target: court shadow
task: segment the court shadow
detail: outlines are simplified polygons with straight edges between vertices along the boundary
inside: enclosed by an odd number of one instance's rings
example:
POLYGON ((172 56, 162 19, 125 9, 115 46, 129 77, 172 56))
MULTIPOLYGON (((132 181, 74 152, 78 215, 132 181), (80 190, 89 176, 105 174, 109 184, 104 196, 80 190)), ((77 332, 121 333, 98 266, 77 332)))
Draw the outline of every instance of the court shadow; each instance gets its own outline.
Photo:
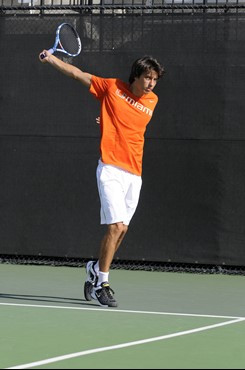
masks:
POLYGON ((65 297, 44 296, 37 295, 19 294, 4 293, 0 293, 0 299, 20 300, 22 301, 43 302, 56 303, 60 303, 65 304, 63 303, 74 305, 85 305, 94 306, 98 307, 98 304, 94 304, 89 302, 84 299, 73 298, 65 297))

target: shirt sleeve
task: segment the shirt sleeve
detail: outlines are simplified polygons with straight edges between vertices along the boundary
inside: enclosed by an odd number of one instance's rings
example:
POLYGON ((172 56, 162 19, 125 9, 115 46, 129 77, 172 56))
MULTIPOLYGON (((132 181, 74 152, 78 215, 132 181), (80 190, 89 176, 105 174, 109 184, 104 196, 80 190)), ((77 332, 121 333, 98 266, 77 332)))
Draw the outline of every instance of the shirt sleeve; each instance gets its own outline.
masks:
POLYGON ((110 79, 103 78, 92 75, 92 80, 90 88, 90 93, 97 99, 101 100, 106 93, 108 89, 110 79))

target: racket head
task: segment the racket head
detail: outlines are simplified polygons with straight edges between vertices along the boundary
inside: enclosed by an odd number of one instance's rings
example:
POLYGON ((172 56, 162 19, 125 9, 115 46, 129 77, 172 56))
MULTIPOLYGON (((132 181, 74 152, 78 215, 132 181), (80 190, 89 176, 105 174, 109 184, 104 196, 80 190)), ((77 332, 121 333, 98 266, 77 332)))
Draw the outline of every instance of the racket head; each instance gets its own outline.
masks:
POLYGON ((56 36, 55 43, 52 49, 49 50, 51 50, 65 53, 69 56, 74 57, 80 54, 82 47, 80 38, 77 32, 73 26, 68 23, 63 23, 57 28, 56 32, 56 36))

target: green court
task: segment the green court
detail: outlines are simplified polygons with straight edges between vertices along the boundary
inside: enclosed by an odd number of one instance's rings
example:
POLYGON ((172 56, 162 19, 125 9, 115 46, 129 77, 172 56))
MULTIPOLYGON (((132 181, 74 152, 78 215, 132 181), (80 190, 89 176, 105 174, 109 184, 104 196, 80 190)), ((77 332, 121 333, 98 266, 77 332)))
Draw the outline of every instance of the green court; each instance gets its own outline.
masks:
POLYGON ((112 269, 110 275, 110 282, 120 306, 115 309, 108 309, 98 306, 95 301, 89 302, 85 301, 83 295, 83 284, 85 277, 85 268, 0 264, 0 317, 1 323, 0 368, 20 368, 66 369, 73 368, 82 369, 95 368, 100 369, 145 368, 188 369, 192 368, 205 369, 209 368, 224 369, 245 368, 245 311, 244 276, 161 272, 133 271, 112 269))

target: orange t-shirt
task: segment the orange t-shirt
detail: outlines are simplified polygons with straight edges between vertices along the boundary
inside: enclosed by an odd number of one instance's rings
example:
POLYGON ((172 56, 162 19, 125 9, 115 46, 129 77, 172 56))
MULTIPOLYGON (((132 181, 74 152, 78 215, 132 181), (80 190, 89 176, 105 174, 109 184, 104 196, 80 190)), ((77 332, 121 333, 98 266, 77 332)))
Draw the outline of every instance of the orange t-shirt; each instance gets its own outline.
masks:
POLYGON ((101 129, 101 141, 100 145, 101 157, 102 162, 106 164, 111 164, 119 167, 137 175, 141 175, 142 171, 142 162, 144 142, 144 135, 147 125, 152 117, 153 111, 157 103, 158 99, 157 95, 152 92, 146 94, 139 98, 130 92, 129 85, 119 79, 109 78, 101 78, 96 76, 92 76, 92 81, 90 91, 101 103, 100 125, 101 129))

